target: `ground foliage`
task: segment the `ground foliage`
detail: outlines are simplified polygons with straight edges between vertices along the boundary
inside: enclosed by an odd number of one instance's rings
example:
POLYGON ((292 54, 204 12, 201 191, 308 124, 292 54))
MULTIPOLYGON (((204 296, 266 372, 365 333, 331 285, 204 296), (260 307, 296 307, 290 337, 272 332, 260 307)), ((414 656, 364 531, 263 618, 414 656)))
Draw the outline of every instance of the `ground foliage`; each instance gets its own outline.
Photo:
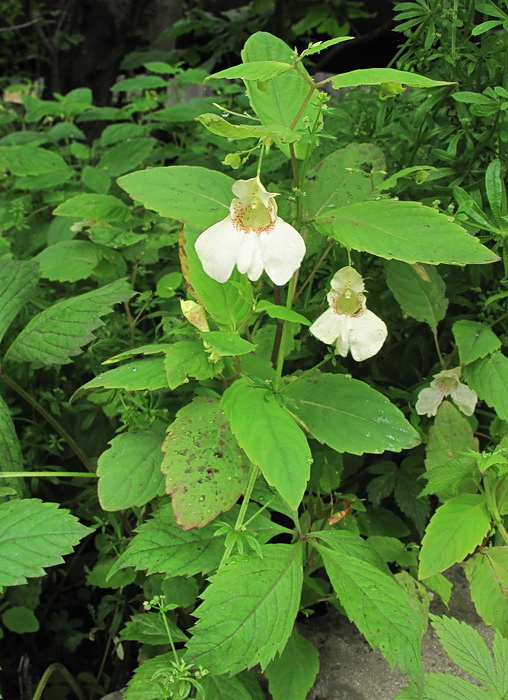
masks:
POLYGON ((128 684, 126 699, 203 698, 261 699, 265 693, 250 670, 259 664, 274 700, 304 700, 320 667, 317 653, 302 635, 305 617, 326 606, 337 606, 411 681, 400 698, 506 697, 508 550, 508 360, 502 350, 506 335, 506 240, 508 225, 504 166, 507 148, 505 62, 508 15, 491 0, 395 2, 397 28, 405 40, 392 66, 341 73, 315 85, 306 69, 315 57, 347 41, 342 35, 298 52, 266 31, 249 35, 237 64, 210 76, 206 70, 149 60, 143 74, 117 82, 111 107, 95 106, 86 86, 44 101, 27 85, 7 88, 0 110, 0 227, 0 333, 2 344, 0 415, 0 565, 3 696, 96 697, 128 684), (279 215, 306 236, 305 260, 286 286, 274 286, 266 274, 253 281, 236 271, 223 283, 204 272, 194 245, 200 235, 228 215, 234 181, 256 178, 259 173, 268 190, 278 192, 279 215), (389 332, 382 348, 360 363, 315 338, 311 326, 327 307, 326 296, 336 270, 352 267, 363 276, 370 310, 385 321, 389 332), (443 572, 456 563, 465 568, 476 610, 496 631, 492 652, 463 622, 429 617, 450 657, 482 685, 422 670, 419 653, 432 594, 448 603, 452 589, 443 572), (215 94, 187 99, 184 90, 206 79, 215 94), (430 395, 435 408, 421 408, 430 395))

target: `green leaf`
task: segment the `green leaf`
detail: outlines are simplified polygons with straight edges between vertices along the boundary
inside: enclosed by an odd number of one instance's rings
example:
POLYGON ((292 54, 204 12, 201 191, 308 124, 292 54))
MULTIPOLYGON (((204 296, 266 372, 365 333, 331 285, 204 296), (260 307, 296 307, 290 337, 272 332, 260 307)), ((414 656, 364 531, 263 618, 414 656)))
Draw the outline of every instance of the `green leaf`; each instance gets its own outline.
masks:
POLYGON ((349 618, 353 621, 373 648, 379 647, 390 665, 397 665, 419 683, 423 682, 423 675, 420 658, 421 644, 425 626, 418 603, 396 580, 392 575, 381 571, 368 562, 341 550, 340 546, 333 549, 316 544, 317 549, 321 555, 330 580, 340 602, 349 618))
POLYGON ((23 460, 19 442, 9 408, 0 394, 0 488, 5 487, 9 487, 14 488, 16 493, 21 496, 24 491, 23 480, 10 477, 8 478, 2 477, 1 473, 5 471, 23 471, 23 460))
POLYGON ((5 627, 16 634, 20 634, 37 632, 39 629, 39 623, 34 613, 29 609, 23 606, 15 606, 7 609, 2 615, 2 622, 5 627))
POLYGON ((68 510, 60 508, 54 503, 44 503, 38 499, 24 499, 0 503, 0 559, 2 563, 0 571, 0 586, 8 586, 25 584, 28 577, 39 577, 45 574, 44 568, 62 563, 64 555, 69 554, 82 538, 93 531, 80 523, 68 510))
POLYGON ((285 320, 294 323, 298 323, 303 325, 310 326, 311 322, 304 316, 287 307, 281 306, 265 300, 260 300, 256 305, 255 312, 264 312, 272 318, 285 320))
POLYGON ((470 674, 491 691, 496 691, 496 670, 492 656, 485 642, 477 630, 462 621, 446 616, 441 617, 430 614, 431 623, 437 633, 441 643, 449 656, 457 665, 470 674))
POLYGON ((316 221, 324 232, 330 235, 345 247, 368 252, 386 259, 395 259, 410 263, 419 262, 433 264, 467 264, 496 262, 499 258, 460 226, 452 221, 450 217, 420 203, 394 200, 380 200, 357 203, 329 210, 319 216, 316 221))
POLYGON ((99 141, 101 147, 106 148, 109 146, 124 142, 144 135, 145 131, 145 127, 143 125, 130 122, 123 122, 125 123, 110 124, 103 129, 99 141))
POLYGON ((369 143, 359 144, 353 143, 344 148, 335 151, 329 155, 317 165, 314 171, 310 173, 304 201, 304 217, 310 221, 330 209, 364 201, 373 195, 377 187, 381 185, 384 175, 381 171, 386 171, 386 164, 384 154, 378 146, 369 143))
MULTIPOLYGON (((169 640, 166 625, 163 619, 163 615, 156 612, 146 612, 133 615, 120 633, 120 640, 131 640, 139 642, 143 644, 160 645, 169 645, 169 640)), ((166 622, 171 633, 171 638, 173 642, 186 642, 188 638, 177 626, 170 617, 166 615, 166 622)))
POLYGON ((485 358, 480 359, 471 364, 463 368, 463 375, 468 385, 478 394, 479 398, 485 401, 490 407, 494 408, 500 418, 508 421, 508 358, 498 351, 485 358))
POLYGON ((101 507, 107 511, 121 510, 135 506, 141 507, 156 497, 164 494, 164 480, 160 469, 163 455, 161 449, 164 433, 156 430, 147 430, 139 432, 122 433, 111 440, 109 449, 102 453, 98 461, 97 475, 99 476, 98 487, 98 496, 101 507))
POLYGON ((496 688, 501 697, 506 698, 508 693, 508 639, 498 631, 496 631, 494 637, 492 648, 496 664, 497 677, 496 688))
POLYGON ((19 261, 4 259, 0 261, 0 340, 2 339, 6 331, 17 314, 33 296, 34 290, 38 283, 39 275, 38 265, 33 261, 19 261))
POLYGON ((308 48, 301 52, 300 57, 301 58, 318 53, 332 46, 342 42, 354 39, 354 37, 342 36, 323 41, 319 41, 310 43, 308 48))
POLYGON ((153 344, 149 344, 127 350, 113 356, 102 362, 103 365, 119 362, 133 357, 139 355, 151 355, 164 354, 171 344, 167 343, 155 343, 153 344))
POLYGON ((459 320, 454 323, 452 327, 452 331, 459 353, 460 362, 463 366, 469 364, 497 350, 501 347, 501 342, 491 328, 485 324, 468 320, 459 320))
POLYGON ((365 85, 379 85, 383 83, 397 83, 415 87, 431 88, 437 86, 454 84, 446 81, 439 81, 435 80, 409 72, 388 68, 372 68, 370 69, 360 69, 336 75, 330 79, 333 87, 337 89, 345 87, 353 87, 365 85))
POLYGON ((56 171, 62 171, 69 170, 69 167, 61 156, 57 153, 28 144, 24 145, 0 146, 0 169, 4 168, 10 170, 13 175, 20 176, 34 176, 46 174, 56 171))
POLYGON ((398 451, 416 446, 420 441, 418 434, 401 413, 387 398, 363 382, 338 374, 321 374, 316 372, 289 385, 284 395, 290 398, 288 406, 303 422, 310 432, 312 436, 339 452, 348 452, 354 454, 381 453, 387 450, 398 451))
POLYGON ((42 277, 52 281, 71 282, 87 278, 91 275, 101 259, 103 252, 101 247, 89 241, 81 240, 68 240, 58 242, 49 246, 39 253, 34 259, 40 266, 42 277))
POLYGON ((109 176, 116 177, 125 173, 133 170, 138 167, 149 158, 157 142, 154 138, 144 137, 146 138, 139 138, 129 139, 116 145, 104 152, 96 166, 106 172, 109 176))
POLYGON ((242 275, 235 269, 231 278, 225 283, 219 283, 207 275, 203 269, 194 247, 195 241, 202 230, 189 227, 185 227, 185 231, 181 238, 181 258, 182 269, 190 292, 206 309, 221 329, 235 330, 242 324, 251 312, 254 305, 251 285, 247 275, 242 275))
POLYGON ((317 650, 311 642, 301 635, 294 629, 281 655, 270 662, 265 672, 269 682, 269 690, 273 700, 306 700, 319 671, 319 655, 317 650))
POLYGON ((177 412, 175 421, 169 426, 166 439, 163 446, 164 456, 160 470, 166 475, 166 492, 171 494, 173 509, 177 523, 185 529, 204 527, 221 512, 229 510, 245 490, 249 472, 249 462, 238 446, 231 432, 225 415, 220 408, 219 400, 211 396, 199 396, 177 412))
POLYGON ((170 389, 174 389, 182 384, 188 382, 188 376, 201 380, 211 377, 222 367, 211 362, 202 343, 191 341, 180 341, 173 344, 166 350, 163 362, 166 375, 166 382, 170 389))
POLYGON ((478 613, 486 624, 490 625, 508 637, 508 546, 503 546, 486 548, 468 560, 465 570, 469 580, 471 597, 478 613))
POLYGON ((299 140, 300 136, 292 130, 282 125, 267 126, 253 125, 238 125, 230 123, 218 115, 211 113, 204 113, 195 118, 212 133, 230 139, 257 138, 257 139, 264 138, 268 136, 274 136, 280 139, 284 143, 292 143, 299 140))
MULTIPOLYGON (((390 570, 376 548, 370 544, 370 538, 368 541, 356 533, 345 530, 338 530, 328 531, 324 530, 313 533, 313 536, 318 538, 321 543, 338 554, 347 556, 361 560, 373 567, 386 574, 390 574, 390 570)), ((377 537, 373 539, 389 539, 377 537)), ((397 542, 403 546, 398 540, 394 540, 397 542)))
MULTIPOLYGON (((444 501, 454 496, 465 492, 476 493, 478 489, 479 475, 476 460, 470 456, 461 457, 449 460, 445 457, 444 453, 440 451, 445 461, 429 470, 423 475, 428 481, 427 486, 421 491, 421 495, 434 494, 444 501)), ((433 440, 437 437, 433 433, 430 438, 433 440)), ((446 439, 444 435, 444 442, 446 445, 446 439)))
POLYGON ((445 317, 448 301, 445 295, 446 289, 445 284, 435 267, 424 265, 415 266, 402 262, 392 260, 385 263, 388 287, 405 313, 419 321, 425 322, 435 331, 439 322, 445 317))
POLYGON ((250 674, 240 674, 230 678, 225 676, 206 675, 200 682, 204 690, 204 697, 207 700, 265 700, 265 695, 261 690, 257 682, 250 674), (255 685, 252 689, 250 684, 246 685, 250 677, 255 685))
MULTIPOLYGON (((309 147, 316 143, 316 138, 308 133, 307 122, 312 126, 318 122, 321 112, 321 100, 317 89, 298 116, 298 113, 309 93, 309 83, 296 70, 289 70, 283 74, 271 79, 265 87, 253 79, 246 82, 247 93, 252 107, 264 126, 282 125, 288 128, 293 128, 293 121, 299 116, 294 128, 301 138, 294 146, 297 158, 305 158, 309 147)), ((245 65, 267 60, 291 64, 294 59, 294 52, 284 41, 266 32, 255 32, 246 42, 241 54, 245 65)), ((288 146, 274 139, 284 153, 289 154, 288 146)), ((310 76, 301 63, 299 69, 310 81, 310 76)))
POLYGON ((116 92, 122 92, 134 90, 149 90, 161 88, 167 88, 168 84, 168 80, 157 76, 143 75, 132 78, 125 79, 117 82, 111 87, 111 91, 116 92))
POLYGON ((202 340, 218 354, 222 356, 230 356, 243 355, 252 352, 256 350, 256 345, 244 339, 236 331, 208 331, 200 333, 202 340))
POLYGON ((285 73, 292 68, 292 64, 285 62, 265 60, 259 60, 234 66, 210 75, 206 80, 217 79, 239 79, 259 81, 266 81, 285 73))
POLYGON ((58 206, 52 213, 57 216, 69 216, 89 220, 113 223, 115 222, 126 223, 132 216, 131 210, 118 198, 111 195, 103 194, 80 194, 69 198, 58 206))
POLYGON ((210 579, 210 584, 202 595, 203 601, 194 614, 200 619, 192 629, 193 635, 188 645, 187 657, 194 663, 203 665, 214 674, 236 673, 259 663, 263 670, 277 653, 283 650, 291 633, 299 606, 303 579, 302 568, 302 546, 298 543, 294 545, 277 544, 261 546, 262 557, 237 560, 228 564, 210 579))
POLYGON ((493 700, 492 695, 486 691, 459 677, 448 674, 440 673, 425 673, 425 683, 423 697, 413 683, 396 696, 394 700, 486 700, 493 700))
POLYGON ((499 229, 491 223, 484 213, 482 209, 469 193, 461 187, 455 186, 453 189, 454 196, 459 206, 458 207, 457 213, 460 214, 464 213, 474 225, 491 232, 499 233, 499 229))
POLYGON ((419 578, 424 579, 447 569, 454 564, 461 561, 481 543, 489 531, 491 524, 490 515, 483 495, 466 493, 454 497, 448 500, 436 510, 428 525, 422 543, 420 555, 419 578))
POLYGON ((504 216, 507 212, 507 200, 506 189, 503 177, 504 175, 504 170, 499 159, 495 158, 488 166, 485 173, 485 184, 487 196, 492 211, 495 216, 504 216))
POLYGON ((204 230, 227 216, 229 212, 229 207, 233 197, 232 192, 233 179, 222 173, 197 166, 172 166, 168 167, 157 167, 124 175, 118 180, 118 184, 135 200, 139 201, 148 209, 154 210, 162 216, 173 218, 204 230))
POLYGON ((277 401, 273 393, 263 387, 255 387, 244 377, 233 383, 225 392, 222 401, 222 406, 229 420, 232 431, 241 447, 253 463, 259 467, 268 483, 275 488, 292 509, 296 509, 301 502, 310 473, 311 452, 304 434, 286 410, 277 401))
POLYGON ((81 394, 83 391, 96 388, 119 389, 124 389, 129 391, 142 390, 154 390, 168 388, 163 358, 157 357, 155 358, 141 359, 107 371, 99 375, 85 384, 76 392, 75 396, 81 394))
POLYGON ((98 168, 87 165, 83 168, 81 175, 82 182, 95 193, 100 194, 107 194, 111 184, 111 180, 108 174, 98 168))
POLYGON ((125 700, 166 700, 168 696, 166 686, 160 672, 165 670, 168 675, 173 668, 171 663, 175 660, 172 653, 165 654, 156 656, 146 661, 134 671, 133 676, 128 683, 124 696, 125 700))
POLYGON ((115 304, 128 299, 133 295, 132 287, 124 280, 119 280, 100 288, 57 303, 35 316, 20 333, 9 348, 5 356, 6 360, 18 362, 32 362, 38 365, 68 364, 72 357, 81 354, 83 346, 94 340, 93 331, 103 325, 101 317, 111 312, 111 307, 115 304))

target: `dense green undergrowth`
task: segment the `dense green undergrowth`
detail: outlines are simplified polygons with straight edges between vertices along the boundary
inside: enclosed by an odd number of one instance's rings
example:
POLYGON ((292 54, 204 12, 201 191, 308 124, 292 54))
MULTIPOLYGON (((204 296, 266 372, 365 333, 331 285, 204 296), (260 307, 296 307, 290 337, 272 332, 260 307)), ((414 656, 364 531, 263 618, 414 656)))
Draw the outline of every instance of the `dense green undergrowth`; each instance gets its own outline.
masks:
POLYGON ((151 61, 143 74, 115 84, 113 107, 95 107, 86 87, 43 101, 27 84, 8 86, 0 110, 1 228, 0 270, 1 398, 0 567, 3 697, 97 697, 128 684, 126 699, 205 698, 257 699, 266 696, 252 668, 260 665, 273 700, 305 700, 319 669, 318 653, 302 633, 305 617, 329 605, 346 615, 410 682, 399 698, 508 698, 508 531, 508 360, 502 351, 506 336, 506 240, 508 224, 504 166, 507 148, 506 15, 492 2, 459 0, 440 13, 435 2, 396 2, 398 27, 407 37, 396 66, 340 73, 315 84, 306 68, 316 55, 348 38, 313 45, 299 54, 271 34, 259 32, 248 38, 238 65, 215 74, 151 61), (419 655, 433 595, 449 602, 452 587, 444 572, 456 563, 464 567, 478 614, 497 631, 492 653, 470 628, 450 618, 430 618, 451 658, 477 679, 482 689, 453 676, 424 673, 419 655), (206 80, 214 93, 188 99, 185 90, 206 80), (13 671, 24 657, 21 690, 13 671))

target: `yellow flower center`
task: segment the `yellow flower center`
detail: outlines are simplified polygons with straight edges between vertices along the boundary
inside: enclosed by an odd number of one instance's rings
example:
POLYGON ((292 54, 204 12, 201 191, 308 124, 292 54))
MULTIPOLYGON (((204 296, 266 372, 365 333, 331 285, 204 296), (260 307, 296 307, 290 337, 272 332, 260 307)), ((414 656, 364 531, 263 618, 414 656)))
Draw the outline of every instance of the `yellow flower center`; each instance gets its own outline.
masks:
POLYGON ((334 301, 333 308, 338 314, 346 314, 350 316, 355 316, 362 310, 362 294, 353 292, 350 288, 346 288, 334 301))

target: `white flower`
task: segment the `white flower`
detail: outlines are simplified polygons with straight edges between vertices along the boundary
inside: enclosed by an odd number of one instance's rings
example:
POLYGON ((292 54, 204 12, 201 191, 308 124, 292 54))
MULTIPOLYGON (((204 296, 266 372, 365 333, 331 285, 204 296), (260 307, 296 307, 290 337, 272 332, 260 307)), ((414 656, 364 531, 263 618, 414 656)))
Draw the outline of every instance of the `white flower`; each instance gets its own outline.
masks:
POLYGON ((361 361, 371 357, 379 351, 387 336, 387 327, 382 320, 366 308, 365 297, 363 293, 365 288, 362 276, 348 265, 337 272, 331 282, 331 289, 327 297, 330 308, 321 315, 309 329, 312 334, 320 340, 328 344, 336 343, 336 352, 345 358, 349 350, 354 360, 361 361))
POLYGON ((237 180, 231 188, 236 197, 231 203, 229 216, 206 230, 198 237, 195 247, 205 272, 216 281, 223 283, 229 279, 236 264, 240 273, 246 273, 251 281, 258 281, 264 269, 276 285, 286 284, 300 265, 305 253, 305 244, 301 235, 290 225, 277 216, 276 194, 267 192, 258 177, 247 180, 237 180))
POLYGON ((444 370, 435 375, 433 380, 428 388, 423 389, 419 394, 415 408, 418 414, 430 417, 436 415, 438 409, 444 398, 450 395, 457 406, 464 414, 469 416, 473 414, 475 409, 478 398, 476 392, 460 382, 461 370, 460 366, 449 370, 444 370))

